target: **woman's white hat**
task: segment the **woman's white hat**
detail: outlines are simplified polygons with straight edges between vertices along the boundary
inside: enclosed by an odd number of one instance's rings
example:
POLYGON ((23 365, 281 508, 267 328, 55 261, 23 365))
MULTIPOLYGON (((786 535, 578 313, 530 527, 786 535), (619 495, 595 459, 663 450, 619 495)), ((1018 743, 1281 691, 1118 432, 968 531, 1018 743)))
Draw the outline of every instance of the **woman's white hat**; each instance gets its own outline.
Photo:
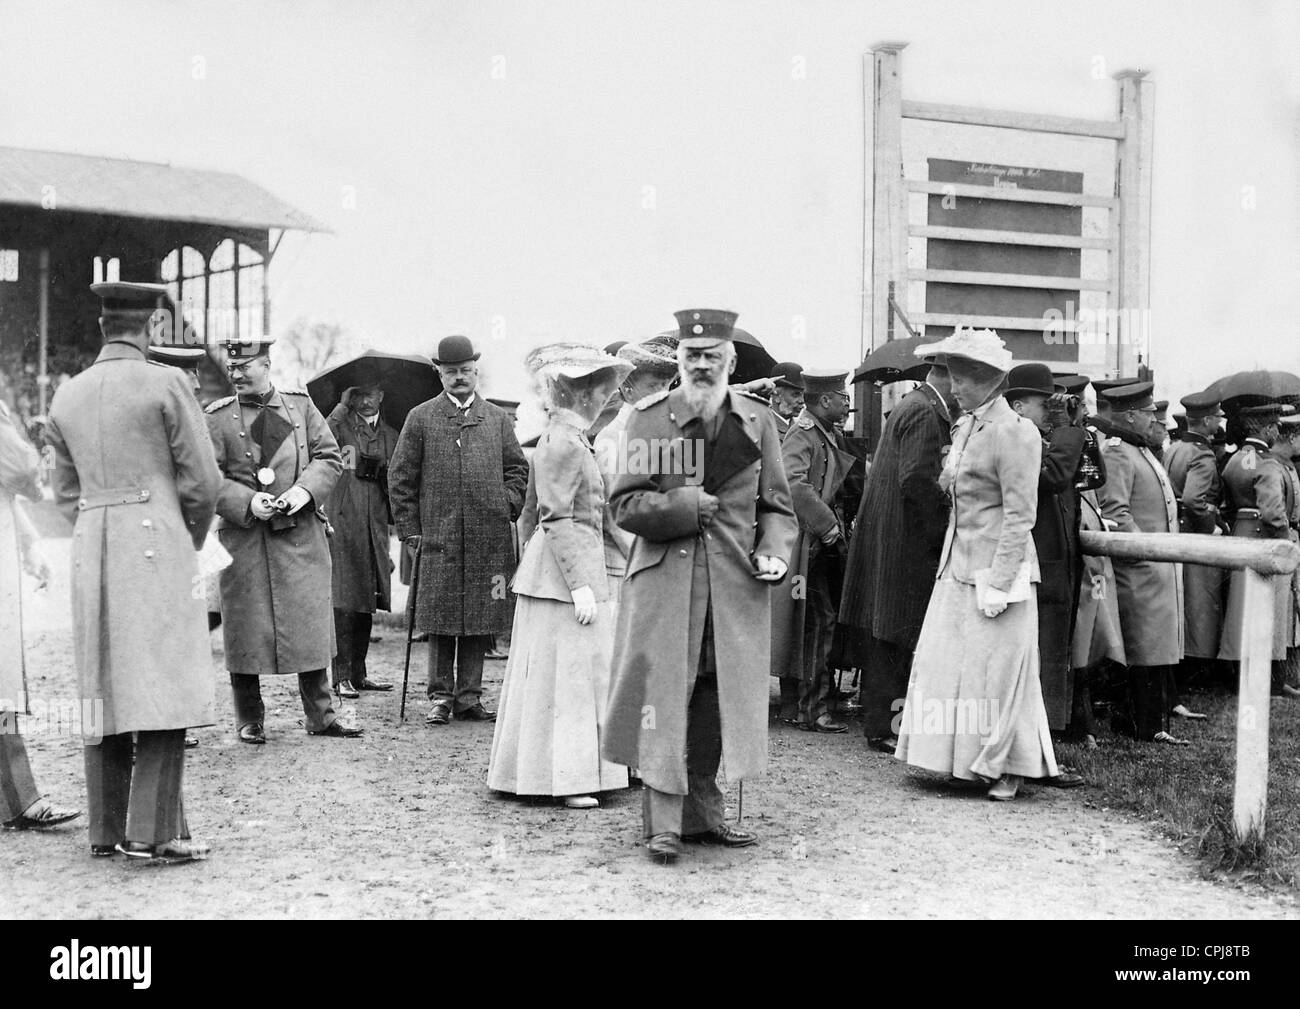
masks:
POLYGON ((995 331, 989 329, 975 330, 971 328, 958 326, 950 336, 936 343, 915 347, 914 355, 924 357, 936 354, 945 354, 948 358, 959 357, 980 362, 1004 373, 1009 372, 1013 366, 1013 355, 995 331))
POLYGON ((635 368, 631 362, 606 353, 593 345, 569 342, 561 342, 541 346, 529 352, 524 361, 527 371, 533 376, 544 375, 575 379, 586 377, 598 371, 612 370, 620 383, 635 368))

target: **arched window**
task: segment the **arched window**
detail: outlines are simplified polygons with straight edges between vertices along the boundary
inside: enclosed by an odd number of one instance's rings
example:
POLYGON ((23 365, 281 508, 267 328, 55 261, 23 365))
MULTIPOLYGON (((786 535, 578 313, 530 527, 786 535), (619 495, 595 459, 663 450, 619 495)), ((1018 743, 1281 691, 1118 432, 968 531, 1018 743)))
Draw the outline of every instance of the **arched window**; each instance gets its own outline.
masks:
POLYGON ((195 333, 208 343, 215 344, 234 339, 253 341, 265 335, 265 264, 262 254, 246 244, 225 238, 215 246, 206 261, 200 251, 189 246, 171 251, 161 262, 161 276, 178 302, 195 333))

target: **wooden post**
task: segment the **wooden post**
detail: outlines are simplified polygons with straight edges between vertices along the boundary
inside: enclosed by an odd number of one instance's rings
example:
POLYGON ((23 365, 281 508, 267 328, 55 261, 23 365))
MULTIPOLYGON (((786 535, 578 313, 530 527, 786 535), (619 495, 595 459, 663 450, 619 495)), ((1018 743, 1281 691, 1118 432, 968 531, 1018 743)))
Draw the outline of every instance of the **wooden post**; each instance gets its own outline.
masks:
POLYGON ((1245 572, 1243 653, 1240 665, 1236 758, 1233 812, 1234 828, 1238 842, 1259 839, 1263 834, 1267 801, 1270 697, 1274 623, 1274 578, 1287 576, 1263 576, 1248 568, 1245 572))
POLYGON ((1117 366, 1119 374, 1131 374, 1136 364, 1136 352, 1139 347, 1150 353, 1139 341, 1149 334, 1149 263, 1152 173, 1154 83, 1145 80, 1147 72, 1142 70, 1124 70, 1114 75, 1119 85, 1119 118, 1124 127, 1124 137, 1117 145, 1116 181, 1120 205, 1117 260, 1119 288, 1117 366))
POLYGON ((902 107, 899 55, 907 43, 885 42, 871 48, 872 61, 868 78, 869 108, 871 115, 868 201, 870 206, 868 232, 870 271, 868 328, 864 349, 874 349, 884 340, 889 324, 889 283, 904 279, 906 262, 896 262, 898 247, 906 248, 906 192, 903 186, 901 141, 902 107))

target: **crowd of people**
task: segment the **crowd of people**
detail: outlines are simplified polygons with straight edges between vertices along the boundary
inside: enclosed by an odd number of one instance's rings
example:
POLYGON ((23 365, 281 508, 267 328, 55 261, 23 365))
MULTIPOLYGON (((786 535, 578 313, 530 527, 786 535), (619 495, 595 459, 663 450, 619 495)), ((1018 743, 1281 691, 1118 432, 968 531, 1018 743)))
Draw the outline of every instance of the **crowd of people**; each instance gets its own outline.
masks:
MULTIPOLYGON (((1054 743, 1069 735, 1095 747, 1102 710, 1114 731, 1161 744, 1189 743, 1174 725, 1202 718, 1183 703, 1189 683, 1210 684, 1241 656, 1244 590, 1220 568, 1085 556, 1079 531, 1190 532, 1296 540, 1300 519, 1300 422, 1291 404, 1264 396, 1235 411, 1229 432, 1215 387, 1183 398, 1185 417, 1172 442, 1150 382, 1053 374, 1044 364, 1017 363, 995 332, 964 329, 921 349, 929 373, 890 413, 872 457, 843 432, 850 411, 849 372, 780 363, 770 377, 733 386, 735 312, 684 309, 673 331, 605 347, 553 342, 524 359, 547 420, 529 459, 506 412, 478 392, 479 352, 465 336, 443 338, 433 357, 444 391, 411 410, 399 429, 384 420, 385 376, 364 362, 328 417, 305 395, 272 385, 270 340, 224 346, 233 395, 199 407, 192 370, 204 349, 152 345, 149 320, 166 298, 156 285, 102 283, 104 347, 94 364, 59 388, 45 425, 55 502, 75 524, 72 564, 75 657, 82 698, 103 704, 103 738, 85 745, 91 854, 173 862, 205 858, 209 847, 190 836, 181 798, 186 729, 214 722, 209 629, 220 622, 239 742, 267 745, 260 676, 296 675, 308 734, 346 740, 363 732, 339 720, 333 699, 393 689, 366 669, 374 612, 392 607, 390 534, 401 539, 412 631, 428 642, 427 726, 494 722, 486 786, 497 793, 552 797, 573 810, 599 807, 601 794, 641 785, 645 848, 657 861, 676 861, 685 842, 745 847, 758 837, 725 819, 718 769, 739 782, 765 769, 769 718, 815 733, 842 733, 859 713, 868 745, 1010 801, 1027 778, 1066 788, 1084 781, 1057 761, 1054 743), (511 642, 497 711, 483 705, 483 658, 505 634, 511 642), (192 587, 219 568, 218 619, 192 587)), ((0 820, 13 829, 53 827, 79 815, 39 796, 16 725, 22 656, 7 623, 0 675, 0 820)), ((38 495, 36 453, 0 411, 0 547, 15 555, 0 567, 0 616, 13 624, 18 562, 49 578, 15 495, 38 495)), ((1297 600, 1294 582, 1277 586, 1274 692, 1296 697, 1297 600)))

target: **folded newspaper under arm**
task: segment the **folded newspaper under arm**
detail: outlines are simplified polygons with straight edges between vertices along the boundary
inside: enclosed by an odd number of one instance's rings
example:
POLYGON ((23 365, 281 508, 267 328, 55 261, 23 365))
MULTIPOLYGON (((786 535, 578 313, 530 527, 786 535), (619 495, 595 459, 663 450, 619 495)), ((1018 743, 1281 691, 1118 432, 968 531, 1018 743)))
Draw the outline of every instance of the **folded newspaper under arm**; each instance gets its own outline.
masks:
MULTIPOLYGON (((1032 588, 1030 563, 1026 561, 1021 564, 1005 595, 1005 602, 1010 603, 1028 601, 1031 597, 1032 588)), ((990 585, 991 569, 975 571, 976 605, 982 609, 989 604, 991 595, 996 594, 996 590, 990 585)))

